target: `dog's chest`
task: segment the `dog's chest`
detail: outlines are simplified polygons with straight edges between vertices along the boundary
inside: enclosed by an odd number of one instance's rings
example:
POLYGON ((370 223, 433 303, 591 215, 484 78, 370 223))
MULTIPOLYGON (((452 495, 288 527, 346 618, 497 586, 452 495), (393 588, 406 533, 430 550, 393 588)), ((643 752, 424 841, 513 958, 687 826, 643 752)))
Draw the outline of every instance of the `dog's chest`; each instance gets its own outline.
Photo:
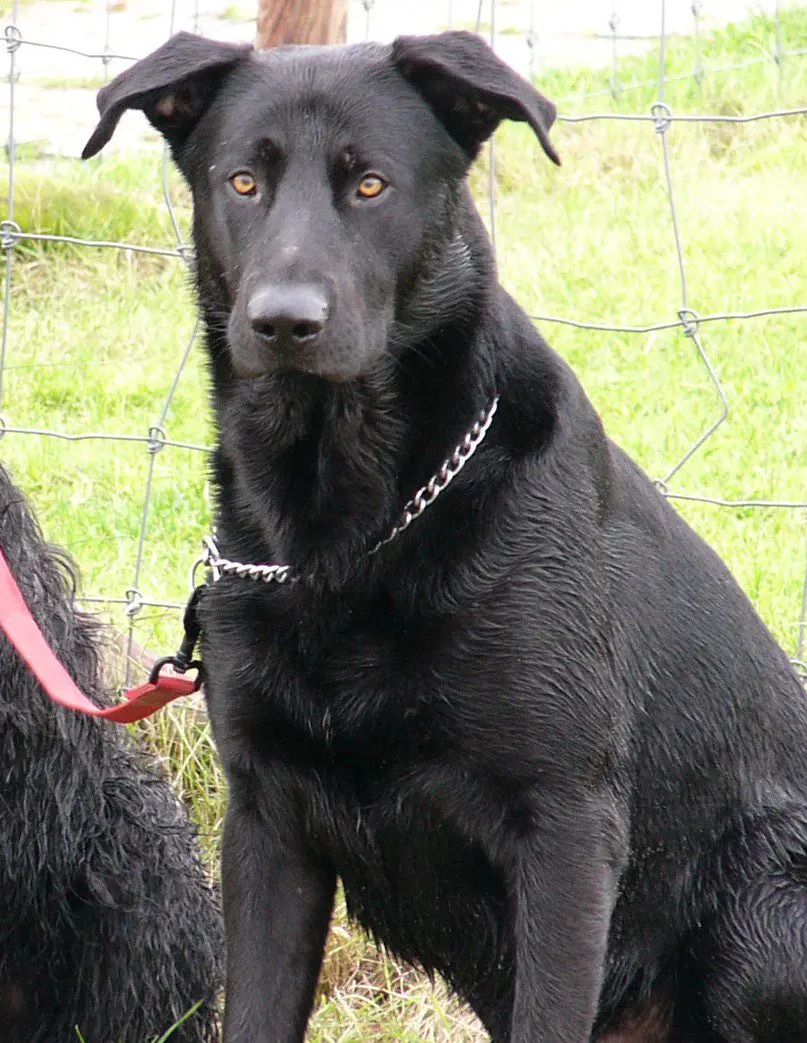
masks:
POLYGON ((205 656, 213 683, 227 689, 225 713, 236 708, 247 736, 282 734, 307 749, 307 756, 328 761, 356 755, 356 750, 383 760, 386 745, 410 757, 419 755, 443 727, 456 731, 449 719, 458 712, 457 690, 466 671, 473 675, 476 659, 484 660, 484 649, 457 651, 456 622, 439 619, 426 621, 403 618, 381 603, 359 611, 313 609, 293 591, 279 589, 264 593, 246 590, 243 597, 215 600, 209 621, 205 625, 205 656))
POLYGON ((349 775, 358 764, 378 780, 390 773, 417 774, 422 764, 459 764, 462 770, 499 783, 511 792, 543 771, 566 771, 554 752, 569 745, 571 729, 580 747, 581 722, 568 713, 558 713, 557 656, 532 617, 521 619, 505 596, 446 615, 423 617, 405 614, 386 597, 355 610, 317 611, 293 590, 232 587, 213 591, 206 607, 204 656, 208 671, 211 717, 218 733, 238 731, 240 748, 252 748, 257 756, 297 757, 310 766, 337 767, 349 775))

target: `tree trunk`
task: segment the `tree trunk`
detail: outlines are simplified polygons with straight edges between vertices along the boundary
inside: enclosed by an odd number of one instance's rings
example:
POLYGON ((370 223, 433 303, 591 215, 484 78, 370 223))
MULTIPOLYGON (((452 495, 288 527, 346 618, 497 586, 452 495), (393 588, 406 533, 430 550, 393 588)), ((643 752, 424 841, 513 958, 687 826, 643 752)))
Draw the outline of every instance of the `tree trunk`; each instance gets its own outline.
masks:
POLYGON ((347 24, 347 0, 259 0, 256 47, 260 49, 286 44, 319 44, 342 43, 346 42, 347 24))

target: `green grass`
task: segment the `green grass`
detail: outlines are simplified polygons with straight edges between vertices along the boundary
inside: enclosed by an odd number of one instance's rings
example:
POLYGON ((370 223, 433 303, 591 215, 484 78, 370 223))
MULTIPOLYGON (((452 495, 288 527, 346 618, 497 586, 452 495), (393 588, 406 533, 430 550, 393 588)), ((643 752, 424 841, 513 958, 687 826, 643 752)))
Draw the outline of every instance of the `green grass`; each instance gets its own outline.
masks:
POLYGON ((71 89, 96 90, 104 86, 107 81, 103 74, 96 75, 76 76, 51 76, 43 77, 35 81, 36 85, 42 88, 52 90, 67 90, 71 89))
MULTIPOLYGON (((797 107, 804 104, 804 57, 793 53, 807 48, 807 7, 802 6, 782 12, 782 49, 781 76, 776 60, 776 30, 774 18, 761 15, 700 37, 700 43, 693 37, 673 37, 668 42, 665 63, 665 100, 674 109, 690 112, 721 112, 726 107, 735 114, 763 110, 781 101, 797 107), (702 75, 699 82, 693 75, 698 65, 698 53, 702 75)), ((607 109, 615 112, 646 111, 658 97, 659 62, 656 48, 640 56, 618 56, 616 104, 608 104, 613 72, 611 67, 596 69, 549 70, 540 77, 541 83, 565 112, 607 109)))
MULTIPOLYGON (((496 145, 497 227, 502 280, 531 313, 626 325, 675 320, 682 300, 659 137, 648 123, 596 121, 578 124, 558 123, 552 135, 565 164, 554 170, 524 126, 503 126, 496 145)), ((195 323, 185 266, 177 261, 115 251, 28 243, 16 248, 2 414, 9 426, 145 435, 161 415, 172 378, 195 323)), ((674 124, 667 136, 692 309, 704 315, 807 302, 807 229, 803 195, 807 176, 807 123, 803 116, 744 125, 674 124)), ((703 324, 700 336, 729 396, 730 418, 671 482, 672 489, 725 497, 804 500, 807 487, 807 316, 703 324)), ((666 475, 717 413, 716 398, 692 342, 679 331, 640 335, 594 332, 541 322, 542 332, 576 369, 612 435, 656 478, 666 475)), ((131 584, 150 456, 146 445, 63 441, 8 433, 0 451, 37 506, 48 536, 67 545, 81 562, 86 590, 120 597, 131 584)), ((311 1033, 313 1041, 408 1040, 470 1041, 481 1038, 471 1019, 437 987, 381 957, 338 914, 311 1033)), ((161 158, 157 154, 90 162, 19 163, 15 217, 23 229, 142 244, 173 245, 173 231, 161 199, 161 158)), ((680 503, 682 512, 724 557, 786 649, 795 649, 805 558, 805 512, 717 508, 680 503)), ((802 105, 807 95, 807 58, 793 58, 720 73, 718 66, 772 53, 773 23, 757 18, 702 40, 703 79, 669 83, 665 96, 674 112, 750 113, 802 105)), ((189 571, 209 522, 204 455, 169 446, 156 455, 140 589, 154 600, 184 600, 189 571)), ((169 710, 141 727, 146 737, 163 752, 197 817, 207 854, 214 863, 225 790, 199 706, 169 710)), ((609 96, 610 70, 547 73, 540 89, 561 101, 561 112, 647 112, 657 93, 653 87, 609 96)), ((195 348, 163 424, 169 438, 207 445, 212 439, 201 350, 195 348)), ((172 650, 178 638, 178 618, 169 611, 148 609, 137 618, 136 641, 151 652, 172 650)), ((782 14, 786 50, 806 45, 807 12, 803 8, 782 14)), ((657 58, 620 60, 621 84, 655 80, 657 58)), ((691 40, 673 40, 667 53, 672 76, 692 71, 695 55, 691 40)), ((189 218, 189 197, 172 172, 171 189, 184 230, 189 218)), ((472 179, 484 213, 487 172, 484 159, 472 179)), ((113 607, 109 619, 122 628, 123 612, 113 607)))

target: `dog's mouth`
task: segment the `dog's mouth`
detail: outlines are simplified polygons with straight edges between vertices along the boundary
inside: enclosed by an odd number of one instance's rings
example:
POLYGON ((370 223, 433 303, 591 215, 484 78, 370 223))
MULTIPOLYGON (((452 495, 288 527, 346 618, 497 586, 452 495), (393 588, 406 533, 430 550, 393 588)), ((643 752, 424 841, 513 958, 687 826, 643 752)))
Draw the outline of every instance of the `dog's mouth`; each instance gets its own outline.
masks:
POLYGON ((333 384, 342 384, 359 378, 364 375, 384 352, 383 341, 377 349, 366 344, 345 346, 335 345, 322 346, 314 351, 300 350, 280 353, 256 338, 235 341, 230 338, 230 354, 233 371, 238 379, 247 382, 259 380, 275 374, 296 374, 318 378, 333 384))
POLYGON ((342 384, 358 377, 362 374, 350 368, 329 366, 313 361, 309 362, 300 359, 291 361, 284 361, 272 366, 260 366, 238 365, 233 359, 233 369, 238 380, 247 383, 253 383, 276 374, 298 374, 305 377, 314 377, 333 384, 342 384))

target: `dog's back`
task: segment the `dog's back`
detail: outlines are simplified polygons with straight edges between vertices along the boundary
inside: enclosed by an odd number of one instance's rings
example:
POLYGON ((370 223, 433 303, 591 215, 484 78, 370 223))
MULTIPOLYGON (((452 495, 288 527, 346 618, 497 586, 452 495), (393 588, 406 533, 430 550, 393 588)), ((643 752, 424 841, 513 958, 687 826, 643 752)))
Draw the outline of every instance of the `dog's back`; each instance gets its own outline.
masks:
MULTIPOLYGON (((64 1043, 81 1037, 89 1043, 140 1043, 162 1034, 199 1002, 202 1009, 170 1037, 188 1043, 216 1038, 215 996, 220 982, 221 932, 216 898, 205 879, 188 818, 166 780, 157 775, 121 728, 61 708, 51 703, 4 635, 0 635, 0 1037, 7 1043, 64 1043)), ((75 609, 73 565, 63 551, 45 543, 21 493, 0 466, 0 545, 41 629, 83 691, 100 704, 108 702, 103 677, 99 625, 75 609)))

